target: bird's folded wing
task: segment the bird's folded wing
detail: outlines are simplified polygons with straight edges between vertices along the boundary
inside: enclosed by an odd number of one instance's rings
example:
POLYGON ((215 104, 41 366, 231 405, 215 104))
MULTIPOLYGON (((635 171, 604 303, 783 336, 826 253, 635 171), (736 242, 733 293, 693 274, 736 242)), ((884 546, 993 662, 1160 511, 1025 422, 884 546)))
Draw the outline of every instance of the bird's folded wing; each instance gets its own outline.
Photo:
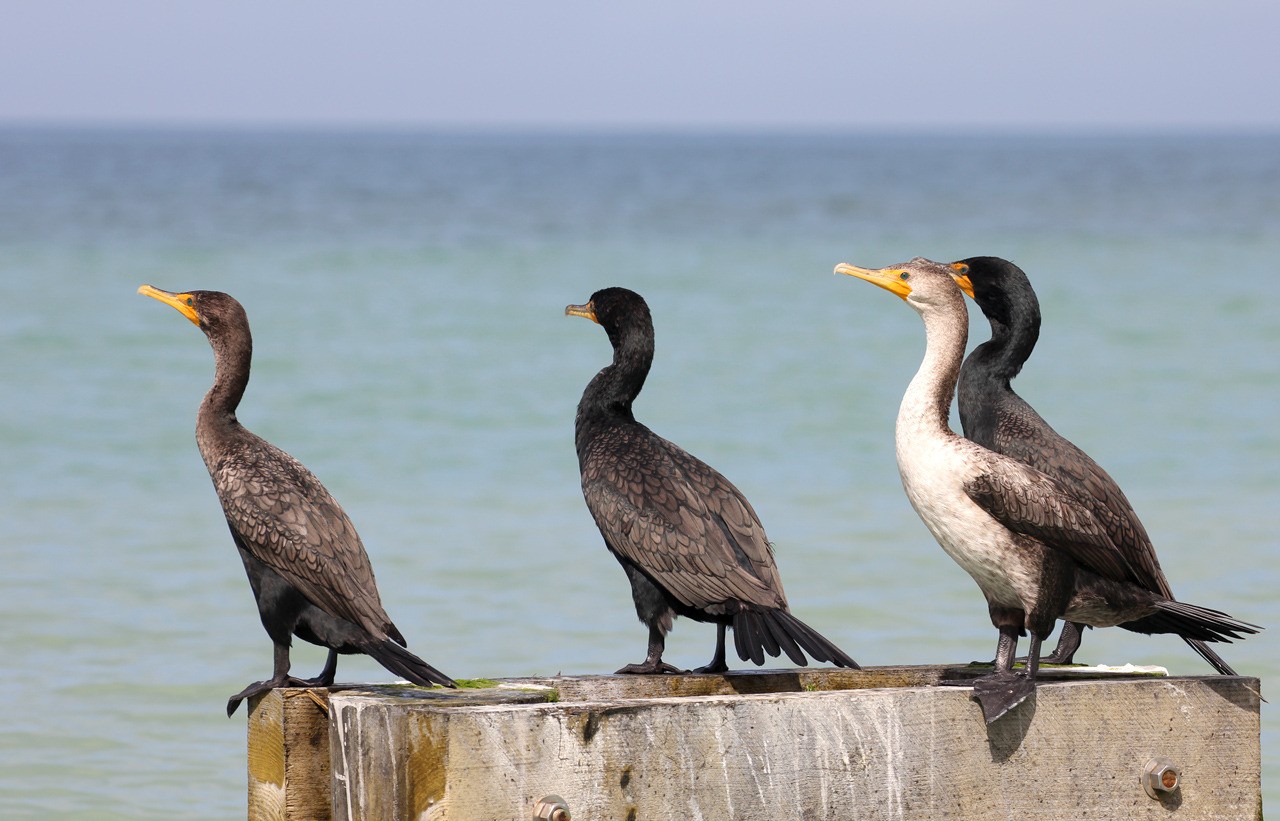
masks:
POLYGON ((985 471, 965 484, 965 490, 970 498, 1011 531, 1035 538, 1050 548, 1065 552, 1079 564, 1097 574, 1118 581, 1138 582, 1139 576, 1124 555, 1117 548, 1091 511, 1044 474, 1008 459, 1001 459, 985 471))
POLYGON ((281 575, 313 604, 328 613, 354 623, 378 637, 394 630, 381 604, 368 556, 351 521, 321 483, 306 468, 278 449, 276 459, 233 458, 219 466, 214 478, 229 526, 252 555, 281 575))
POLYGON ((785 598, 765 533, 749 504, 731 484, 710 467, 655 435, 640 458, 585 471, 582 484, 588 505, 609 547, 635 564, 687 607, 712 610, 730 599, 770 607, 785 607, 785 598))
POLYGON ((1116 548, 1125 556, 1131 567, 1141 575, 1139 584, 1172 599, 1172 592, 1160 566, 1155 550, 1143 525, 1125 495, 1111 476, 1087 454, 1039 420, 1039 424, 1048 430, 1035 437, 1001 437, 999 450, 1020 462, 1043 472, 1062 484, 1063 489, 1074 494, 1089 507, 1098 523, 1106 530, 1116 548))

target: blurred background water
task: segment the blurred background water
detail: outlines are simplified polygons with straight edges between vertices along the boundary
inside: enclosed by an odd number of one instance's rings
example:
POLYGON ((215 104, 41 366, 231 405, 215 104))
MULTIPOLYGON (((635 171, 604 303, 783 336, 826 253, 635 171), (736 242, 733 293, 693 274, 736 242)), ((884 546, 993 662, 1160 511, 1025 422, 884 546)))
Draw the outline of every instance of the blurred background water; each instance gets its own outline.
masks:
MULTIPOLYGON (((878 267, 921 255, 944 261, 984 253, 1012 258, 1029 272, 1045 313, 1041 342, 1016 387, 1048 420, 1111 471, 1145 520, 1178 597, 1273 628, 1220 653, 1243 674, 1269 679, 1279 673, 1276 545, 1280 398, 1280 137, 987 137, 64 130, 0 130, 0 522, 0 616, 7 709, 0 734, 0 813, 7 818, 230 818, 244 815, 244 717, 224 718, 225 698, 270 672, 270 649, 192 436, 195 410, 212 377, 211 351, 200 333, 174 311, 135 295, 137 285, 227 290, 247 306, 257 353, 240 420, 308 464, 342 503, 364 536, 387 608, 418 653, 455 678, 607 672, 643 657, 645 641, 622 573, 605 550, 580 497, 571 428, 580 390, 611 354, 600 328, 562 314, 601 286, 624 285, 645 295, 656 319, 657 361, 635 409, 640 420, 717 467, 750 497, 772 537, 794 611, 866 665, 989 660, 996 640, 977 587, 938 548, 903 498, 894 463, 892 429, 898 401, 924 350, 920 320, 890 294, 830 273, 840 260, 878 267)), ((1211 672, 1179 639, 1107 630, 1087 634, 1081 660, 1166 665, 1175 675, 1211 672)), ((681 620, 669 642, 668 661, 692 667, 710 658, 714 630, 681 620)), ((1264 793, 1277 796, 1277 720, 1264 708, 1264 793)), ((338 680, 390 680, 371 660, 343 657, 338 680)), ((324 653, 300 645, 294 671, 313 676, 324 653)), ((976 311, 971 343, 988 333, 976 311)))

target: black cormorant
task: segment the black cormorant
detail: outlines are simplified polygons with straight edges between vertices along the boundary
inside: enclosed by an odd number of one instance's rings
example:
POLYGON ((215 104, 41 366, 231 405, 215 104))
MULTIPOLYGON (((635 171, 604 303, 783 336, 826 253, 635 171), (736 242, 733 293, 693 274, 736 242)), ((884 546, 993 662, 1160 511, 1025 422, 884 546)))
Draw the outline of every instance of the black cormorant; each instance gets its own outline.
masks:
POLYGON ((274 645, 273 678, 251 684, 227 701, 228 716, 233 714, 242 700, 277 687, 324 687, 333 683, 337 653, 367 653, 389 670, 416 684, 456 686, 452 680, 404 648, 404 638, 383 609, 368 556, 350 520, 319 480, 293 457, 242 427, 234 414, 249 380, 252 344, 248 321, 242 305, 227 294, 214 291, 167 292, 144 284, 138 292, 174 307, 207 335, 215 356, 215 382, 202 401, 197 415, 196 438, 257 601, 261 620, 274 645), (323 671, 316 679, 302 680, 289 676, 291 635, 330 649, 323 671))
POLYGON ((987 600, 991 621, 1000 633, 993 673, 972 682, 988 723, 999 718, 1034 691, 1040 645, 1060 618, 1097 627, 1118 625, 1143 619, 1149 632, 1172 633, 1203 641, 1229 641, 1260 629, 1217 611, 1176 601, 1148 589, 1125 553, 1115 546, 1094 512, 1044 473, 954 434, 947 422, 967 339, 968 313, 951 267, 917 257, 908 263, 875 270, 840 264, 835 272, 860 277, 901 297, 923 317, 927 342, 924 357, 901 402, 895 429, 897 460, 907 498, 944 550, 974 578, 987 600), (1017 640, 1028 631, 1031 635, 1025 676, 1012 672, 1017 640))
POLYGON ((725 629, 732 626, 739 658, 763 665, 765 653, 775 657, 782 651, 797 665, 806 665, 805 652, 817 660, 857 669, 853 659, 790 613, 770 544, 755 511, 737 488, 712 468, 635 420, 631 407, 646 379, 654 354, 653 324, 648 306, 640 295, 619 287, 595 292, 587 304, 567 306, 565 314, 589 318, 604 327, 613 348, 613 361, 590 381, 577 408, 575 438, 585 500, 607 546, 623 567, 631 583, 638 618, 650 628, 645 662, 624 666, 618 673, 650 674, 682 671, 662 661, 665 637, 677 615, 717 625, 717 645, 711 662, 695 672, 725 672, 725 629))
MULTIPOLYGON (((1011 380, 1016 377, 1031 354, 1038 339, 1041 321, 1038 299, 1023 269, 999 257, 982 256, 965 259, 951 265, 964 290, 974 299, 991 325, 991 339, 975 347, 961 367, 957 392, 959 416, 965 436, 984 447, 1009 456, 1049 476, 1091 510, 1138 576, 1138 583, 1170 600, 1174 597, 1147 532, 1126 497, 1110 475, 1089 456, 1057 432, 1011 388, 1011 380)), ((1079 646, 1082 624, 1065 622, 1057 648, 1041 662, 1070 664, 1079 646)), ((1183 637, 1186 642, 1221 674, 1236 675, 1235 671, 1201 640, 1183 637)), ((1146 633, 1143 620, 1118 625, 1124 629, 1146 633)))

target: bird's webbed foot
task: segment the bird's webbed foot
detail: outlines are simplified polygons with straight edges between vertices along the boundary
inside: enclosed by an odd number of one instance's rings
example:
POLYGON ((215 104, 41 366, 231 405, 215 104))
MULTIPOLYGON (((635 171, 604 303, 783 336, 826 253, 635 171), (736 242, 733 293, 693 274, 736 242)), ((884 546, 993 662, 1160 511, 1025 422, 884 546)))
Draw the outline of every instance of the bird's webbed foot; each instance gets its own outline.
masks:
POLYGON ((291 683, 283 686, 293 687, 314 688, 327 688, 333 684, 333 676, 328 676, 321 674, 314 678, 308 679, 289 678, 291 683))
POLYGON ((1035 680, 1025 675, 1012 672, 997 672, 972 681, 974 697, 980 704, 986 723, 990 724, 1003 716, 1022 702, 1035 691, 1035 680))
POLYGON ((649 675, 674 674, 681 674, 688 672, 661 661, 665 646, 665 638, 657 621, 650 623, 650 631, 646 657, 645 661, 639 664, 630 664, 616 671, 616 674, 649 675))
POLYGON ((252 683, 227 701, 227 714, 229 718, 233 716, 241 702, 274 689, 290 687, 309 688, 320 686, 328 686, 328 684, 317 684, 315 680, 300 679, 286 675, 252 683))
POLYGON ((725 638, 726 626, 720 623, 717 627, 717 642, 713 657, 709 663, 690 672, 697 674, 721 674, 728 671, 725 654, 725 638))
MULTIPOLYGON (((1055 649, 1055 651, 1047 655, 1039 657, 1039 664, 1058 665, 1074 665, 1074 652, 1065 656, 1055 649)), ((1014 659, 1014 663, 1025 664, 1029 659, 1025 656, 1019 656, 1014 659)))
POLYGON ((298 680, 302 683, 294 686, 313 688, 326 688, 333 684, 336 674, 336 667, 338 654, 336 650, 330 649, 323 669, 315 678, 303 680, 298 680))
POLYGON ((973 696, 980 704, 986 723, 991 724, 1027 699, 1034 691, 1038 672, 1040 639, 1036 633, 1032 632, 1025 673, 1019 673, 1012 670, 1019 629, 1015 626, 1005 625, 1000 627, 1000 634, 994 666, 994 672, 972 680, 943 680, 939 684, 969 686, 973 687, 973 696))
POLYGON ((1001 630, 993 672, 972 682, 974 697, 980 704, 986 723, 990 724, 1002 717, 1034 693, 1039 664, 1040 634, 1031 629, 1025 673, 1014 673, 1012 660, 1016 650, 1018 628, 1005 626, 1001 630))
MULTIPOLYGON (((1080 647, 1083 627, 1079 624, 1064 621, 1060 635, 1059 642, 1051 654, 1040 657, 1039 663, 1044 664, 1069 665, 1074 664, 1074 655, 1080 647)), ((1028 658, 1019 656, 1015 661, 1025 663, 1028 658)))
POLYGON ((647 659, 644 663, 636 664, 629 664, 616 671, 616 674, 649 675, 676 674, 682 674, 686 671, 661 661, 660 659, 654 660, 647 659))

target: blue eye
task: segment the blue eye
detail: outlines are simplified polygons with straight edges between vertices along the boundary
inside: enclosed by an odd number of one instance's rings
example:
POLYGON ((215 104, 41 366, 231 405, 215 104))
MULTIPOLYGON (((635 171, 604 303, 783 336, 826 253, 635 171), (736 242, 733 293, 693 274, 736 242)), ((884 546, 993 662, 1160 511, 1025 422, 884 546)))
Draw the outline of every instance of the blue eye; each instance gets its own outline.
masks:
POLYGON ((901 272, 900 275, 900 279, 905 281, 909 279, 911 275, 907 272, 901 272))
POLYGON ((193 306, 194 302, 193 298, 189 297, 188 297, 185 303, 189 306, 193 306))

